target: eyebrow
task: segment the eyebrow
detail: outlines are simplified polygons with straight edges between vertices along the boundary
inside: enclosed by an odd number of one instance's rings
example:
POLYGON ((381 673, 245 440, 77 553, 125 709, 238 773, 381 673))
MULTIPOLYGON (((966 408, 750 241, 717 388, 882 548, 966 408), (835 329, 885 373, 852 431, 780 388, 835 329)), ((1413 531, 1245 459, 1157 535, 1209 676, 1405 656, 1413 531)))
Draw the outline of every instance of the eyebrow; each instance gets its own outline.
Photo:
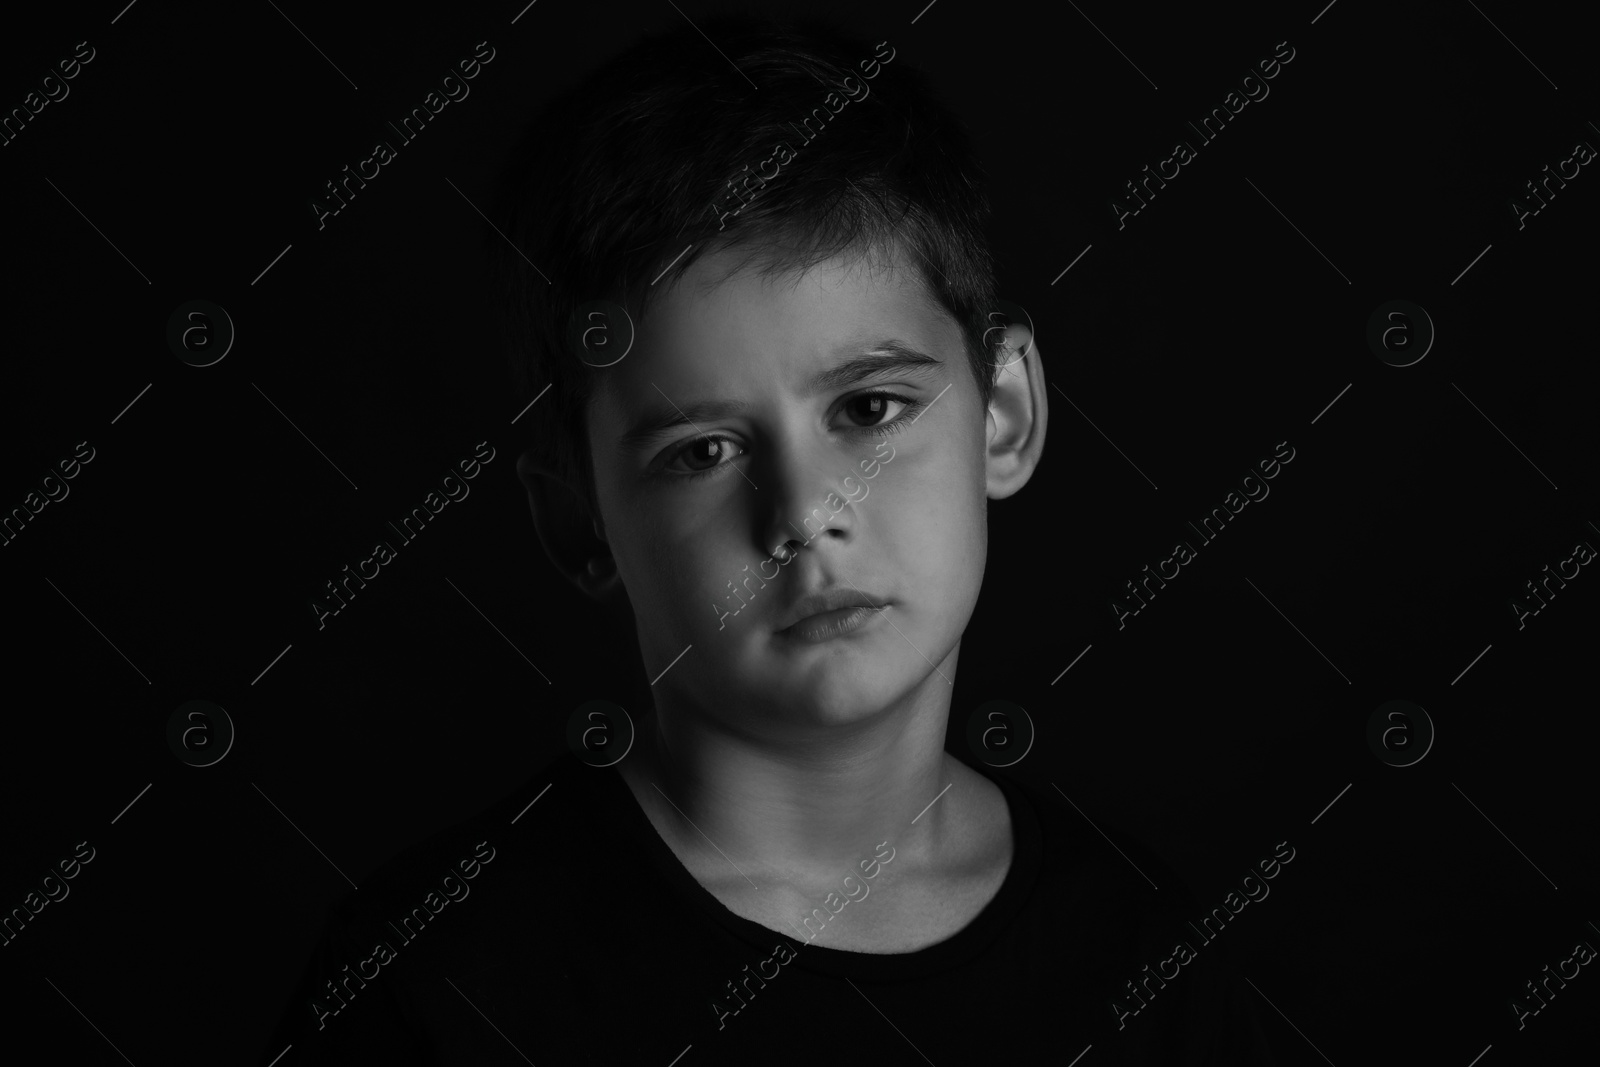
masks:
MULTIPOLYGON (((943 366, 943 362, 898 339, 889 338, 870 344, 865 352, 818 373, 806 383, 806 396, 843 388, 873 377, 896 371, 924 374, 943 366)), ((619 439, 624 451, 633 451, 683 426, 714 420, 742 412, 746 405, 736 400, 711 399, 696 402, 684 407, 671 402, 654 404, 643 413, 619 439)))

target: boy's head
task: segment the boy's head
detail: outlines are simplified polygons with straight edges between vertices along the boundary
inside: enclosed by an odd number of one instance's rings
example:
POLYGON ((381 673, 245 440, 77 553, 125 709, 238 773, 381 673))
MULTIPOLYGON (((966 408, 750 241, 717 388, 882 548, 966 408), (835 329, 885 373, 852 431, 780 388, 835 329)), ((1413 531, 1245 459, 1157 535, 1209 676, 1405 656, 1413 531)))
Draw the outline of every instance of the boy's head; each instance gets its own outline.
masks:
POLYGON ((529 437, 520 465, 545 551, 576 584, 598 598, 626 599, 658 707, 684 703, 728 725, 856 721, 912 700, 947 701, 954 651, 977 598, 986 555, 986 499, 1006 497, 1025 484, 1042 452, 1046 407, 1039 362, 1002 347, 979 166, 959 125, 888 43, 856 44, 822 29, 794 30, 734 17, 693 27, 645 41, 552 103, 520 148, 505 186, 503 280, 519 406, 550 388, 520 420, 529 437), (839 591, 887 608, 849 635, 817 642, 783 631, 810 610, 800 598, 839 591), (627 314, 583 321, 611 331, 586 357, 569 342, 580 305, 610 300, 627 314))

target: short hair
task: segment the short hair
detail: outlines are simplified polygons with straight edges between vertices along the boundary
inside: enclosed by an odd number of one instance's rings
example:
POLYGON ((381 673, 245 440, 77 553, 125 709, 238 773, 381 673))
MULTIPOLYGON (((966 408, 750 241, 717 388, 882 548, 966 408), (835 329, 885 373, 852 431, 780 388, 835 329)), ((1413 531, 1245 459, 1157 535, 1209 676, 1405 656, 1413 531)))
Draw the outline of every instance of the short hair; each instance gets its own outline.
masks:
POLYGON ((729 15, 646 37, 546 104, 526 129, 503 173, 497 210, 507 241, 495 241, 495 277, 512 380, 520 408, 549 386, 542 408, 525 421, 521 446, 576 490, 591 516, 600 518, 585 418, 601 372, 578 356, 567 336, 578 307, 591 300, 611 300, 641 323, 651 301, 708 252, 748 250, 734 269, 755 265, 765 277, 806 269, 849 252, 854 263, 877 252, 885 264, 904 248, 929 297, 961 325, 969 364, 985 408, 993 395, 997 349, 988 342, 996 300, 994 267, 985 232, 990 210, 981 168, 966 132, 923 75, 894 54, 866 81, 875 53, 819 21, 729 15), (780 143, 791 145, 792 156, 746 205, 729 198, 732 182, 756 171, 780 143), (822 104, 830 92, 854 79, 854 96, 834 114, 822 104))

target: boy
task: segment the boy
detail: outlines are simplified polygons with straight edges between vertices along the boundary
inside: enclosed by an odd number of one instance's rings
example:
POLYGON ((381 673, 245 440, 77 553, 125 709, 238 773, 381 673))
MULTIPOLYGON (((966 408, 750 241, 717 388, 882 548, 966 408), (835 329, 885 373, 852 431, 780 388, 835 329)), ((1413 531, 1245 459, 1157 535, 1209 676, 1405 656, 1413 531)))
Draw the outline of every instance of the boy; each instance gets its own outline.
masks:
POLYGON ((514 367, 526 399, 549 383, 519 466, 543 549, 571 582, 633 624, 653 703, 624 759, 600 769, 566 756, 496 808, 406 854, 340 907, 270 1055, 292 1042, 294 1062, 473 1063, 816 1063, 832 1056, 877 1063, 1073 1058, 1094 1044, 1094 1062, 1268 1063, 1242 987, 1215 948, 1169 982, 1133 984, 1183 936, 1176 876, 1139 851, 1137 869, 1059 802, 970 767, 943 750, 960 639, 978 596, 987 549, 986 502, 1021 490, 1042 456, 1048 407, 1040 353, 1022 328, 999 331, 979 169, 962 131, 893 48, 735 19, 690 28, 639 44, 552 105, 509 173, 505 277, 514 367), (1175 889, 1153 893, 1147 870, 1175 889))

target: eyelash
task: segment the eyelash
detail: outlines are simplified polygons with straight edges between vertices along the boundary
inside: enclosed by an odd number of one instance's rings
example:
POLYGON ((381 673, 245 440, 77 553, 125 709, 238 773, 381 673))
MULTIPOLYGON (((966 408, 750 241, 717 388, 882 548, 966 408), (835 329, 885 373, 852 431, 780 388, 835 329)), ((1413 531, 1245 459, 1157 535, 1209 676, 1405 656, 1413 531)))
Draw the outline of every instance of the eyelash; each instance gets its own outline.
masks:
MULTIPOLYGON (((871 390, 851 397, 846 404, 870 398, 881 398, 906 404, 906 409, 892 421, 869 427, 854 428, 878 436, 884 436, 901 431, 924 405, 912 398, 884 390, 871 390)), ((704 470, 681 472, 662 470, 672 476, 688 479, 700 478, 720 472, 731 463, 731 459, 704 470)), ((700 438, 673 453, 667 461, 669 465, 702 440, 721 441, 732 440, 725 435, 712 433, 700 438)), ((738 454, 743 454, 742 448, 738 454)))

